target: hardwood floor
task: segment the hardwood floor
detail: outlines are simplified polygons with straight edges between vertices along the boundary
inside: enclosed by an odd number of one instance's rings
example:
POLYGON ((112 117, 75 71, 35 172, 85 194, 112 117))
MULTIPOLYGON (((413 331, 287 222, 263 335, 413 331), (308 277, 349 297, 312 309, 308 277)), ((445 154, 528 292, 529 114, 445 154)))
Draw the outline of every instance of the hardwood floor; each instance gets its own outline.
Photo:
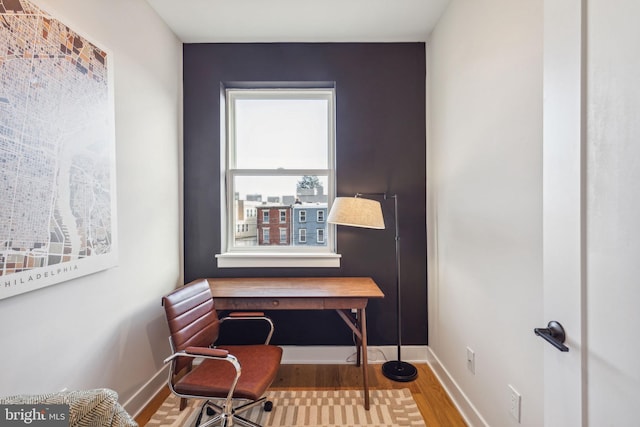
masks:
MULTIPOLYGON (((379 364, 370 364, 369 369, 370 389, 409 388, 428 427, 465 427, 466 423, 427 364, 416 364, 418 371, 418 377, 415 381, 405 383, 392 381, 383 376, 379 364)), ((275 390, 290 389, 359 389, 362 385, 362 370, 354 365, 282 365, 279 371, 278 376, 270 388, 275 390)), ((165 389, 136 419, 140 427, 144 426, 168 394, 168 389, 165 389)))

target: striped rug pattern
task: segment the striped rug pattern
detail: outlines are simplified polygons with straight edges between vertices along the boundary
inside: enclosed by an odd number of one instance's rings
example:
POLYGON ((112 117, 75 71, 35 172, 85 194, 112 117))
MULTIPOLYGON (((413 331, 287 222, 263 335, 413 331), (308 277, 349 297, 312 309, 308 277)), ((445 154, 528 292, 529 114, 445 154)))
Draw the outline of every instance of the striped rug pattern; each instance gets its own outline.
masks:
MULTIPOLYGON (((273 401, 274 406, 272 412, 265 412, 257 406, 242 415, 246 418, 263 426, 312 427, 363 427, 367 426, 386 427, 399 427, 403 426, 426 427, 423 419, 409 389, 398 389, 396 390, 370 390, 370 411, 364 410, 362 390, 318 390, 272 391, 267 392, 268 399, 273 401)), ((191 399, 186 410, 179 412, 179 399, 171 394, 146 425, 173 427, 192 426, 203 402, 191 399)), ((207 419, 206 414, 203 419, 207 419)))

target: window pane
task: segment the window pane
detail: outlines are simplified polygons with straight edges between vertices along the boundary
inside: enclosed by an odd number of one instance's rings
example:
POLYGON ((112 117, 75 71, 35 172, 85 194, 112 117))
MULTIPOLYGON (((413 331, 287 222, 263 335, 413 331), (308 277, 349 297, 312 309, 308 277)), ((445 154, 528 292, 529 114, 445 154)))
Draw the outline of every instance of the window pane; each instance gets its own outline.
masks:
POLYGON ((299 246, 327 246, 325 237, 327 206, 328 197, 324 190, 328 180, 328 176, 237 176, 233 178, 234 192, 234 225, 232 230, 248 230, 235 233, 233 237, 235 247, 244 247, 274 245, 299 246), (296 241, 295 236, 301 237, 296 241), (318 227, 322 232, 317 232, 318 227))
POLYGON ((236 169, 328 169, 328 132, 329 102, 324 99, 235 99, 235 119, 236 169))
POLYGON ((321 176, 313 175, 311 176, 235 176, 233 184, 235 196, 235 200, 241 200, 256 201, 274 203, 281 203, 287 205, 293 204, 298 199, 302 202, 319 202, 328 203, 327 191, 328 185, 328 176, 321 176))

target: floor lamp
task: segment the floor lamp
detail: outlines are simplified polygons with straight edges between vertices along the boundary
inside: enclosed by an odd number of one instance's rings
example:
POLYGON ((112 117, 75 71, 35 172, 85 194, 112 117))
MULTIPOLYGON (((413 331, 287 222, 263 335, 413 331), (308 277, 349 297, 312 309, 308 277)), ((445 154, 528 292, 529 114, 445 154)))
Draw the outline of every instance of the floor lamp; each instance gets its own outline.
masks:
POLYGON ((395 212, 396 272, 397 312, 397 360, 385 362, 382 366, 382 372, 386 377, 396 381, 406 382, 414 380, 417 376, 417 369, 412 364, 402 361, 401 356, 401 290, 399 225, 398 210, 398 198, 397 194, 389 196, 385 193, 358 193, 353 197, 337 197, 334 201, 326 222, 334 224, 376 229, 384 229, 385 225, 380 202, 362 197, 360 196, 381 196, 385 199, 394 198, 395 212))

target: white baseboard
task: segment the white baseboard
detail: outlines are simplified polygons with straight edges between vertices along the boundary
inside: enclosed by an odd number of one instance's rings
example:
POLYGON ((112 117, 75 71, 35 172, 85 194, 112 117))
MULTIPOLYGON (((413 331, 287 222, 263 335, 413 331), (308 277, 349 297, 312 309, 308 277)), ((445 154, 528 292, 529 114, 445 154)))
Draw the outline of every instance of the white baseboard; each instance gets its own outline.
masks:
MULTIPOLYGON (((282 364, 346 364, 355 362, 356 355, 354 346, 281 346, 283 350, 282 364)), ((165 365, 131 397, 123 405, 126 411, 134 417, 140 413, 166 384, 168 372, 168 365, 165 365)), ((368 346, 368 363, 373 364, 381 364, 389 360, 397 360, 397 346, 368 346)), ((414 363, 428 363, 429 351, 427 346, 402 346, 402 360, 414 363)))
POLYGON ((155 373, 151 379, 146 383, 131 397, 122 405, 126 411, 134 417, 138 416, 139 414, 161 390, 166 385, 169 372, 168 369, 169 365, 164 365, 159 371, 155 373))
MULTIPOLYGON (((282 364, 344 364, 356 362, 355 346, 281 346, 283 350, 282 364)), ((368 346, 368 362, 372 364, 379 363, 383 363, 389 360, 397 360, 397 346, 368 346)), ((427 363, 428 353, 428 346, 402 346, 402 360, 415 363, 427 363)))
POLYGON ((428 357, 427 362, 445 390, 467 423, 471 427, 476 427, 480 426, 489 427, 489 425, 484 419, 440 361, 431 348, 428 348, 428 357))

